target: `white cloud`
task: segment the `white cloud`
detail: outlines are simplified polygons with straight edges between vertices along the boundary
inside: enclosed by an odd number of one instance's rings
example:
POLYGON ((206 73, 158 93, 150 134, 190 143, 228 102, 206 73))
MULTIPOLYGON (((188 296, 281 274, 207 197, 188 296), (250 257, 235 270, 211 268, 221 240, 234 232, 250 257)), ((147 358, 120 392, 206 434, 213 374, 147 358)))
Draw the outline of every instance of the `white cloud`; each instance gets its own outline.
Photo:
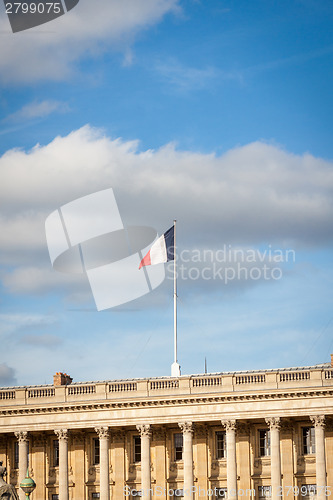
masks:
POLYGON ((44 327, 55 324, 58 320, 54 316, 50 315, 28 314, 0 314, 0 335, 10 335, 23 329, 30 328, 35 328, 44 327))
POLYGON ((198 68, 182 65, 179 61, 172 59, 170 60, 161 62, 157 64, 155 69, 162 79, 167 81, 167 83, 172 85, 181 91, 194 90, 200 90, 210 85, 217 77, 222 78, 222 73, 213 67, 198 68))
POLYGON ((332 215, 333 163, 307 154, 294 155, 275 145, 258 142, 235 148, 220 156, 178 150, 171 143, 158 150, 139 151, 139 142, 108 138, 88 125, 64 137, 58 137, 45 146, 38 145, 30 151, 8 150, 0 159, 0 169, 2 173, 1 194, 3 209, 2 222, 5 229, 0 246, 2 264, 11 264, 12 270, 3 272, 3 283, 10 292, 40 293, 66 284, 74 294, 79 292, 82 282, 81 277, 64 275, 53 272, 47 254, 44 227, 46 217, 60 206, 77 198, 106 188, 113 187, 124 223, 150 225, 161 231, 169 228, 175 216, 179 221, 179 245, 183 248, 221 248, 222 244, 247 247, 271 244, 276 247, 323 247, 332 241, 332 215))
POLYGON ((177 10, 178 0, 111 0, 99 0, 98 3, 88 0, 81 0, 77 6, 65 15, 36 28, 15 34, 11 32, 9 22, 4 12, 4 7, 1 2, 0 11, 0 29, 2 41, 2 48, 0 52, 0 75, 3 83, 18 82, 34 82, 40 80, 61 80, 69 77, 72 73, 76 63, 83 57, 93 57, 110 48, 126 51, 138 31, 143 30, 158 22, 166 13, 177 10))
POLYGON ((68 105, 64 102, 52 100, 44 100, 39 102, 35 101, 24 106, 19 110, 7 116, 3 121, 4 122, 16 123, 34 119, 39 118, 43 118, 53 113, 63 113, 68 111, 69 109, 68 105))
POLYGON ((0 386, 4 387, 5 386, 11 386, 15 384, 16 384, 16 371, 5 363, 1 363, 0 366, 0 386))
POLYGON ((48 267, 44 266, 34 267, 18 267, 11 271, 3 273, 2 283, 10 293, 41 294, 48 291, 54 291, 65 287, 69 290, 74 291, 78 291, 85 287, 86 281, 83 275, 73 275, 58 273, 53 270, 50 263, 48 267))
POLYGON ((55 349, 53 348, 57 347, 63 343, 63 340, 56 336, 57 335, 47 334, 36 335, 32 334, 27 334, 29 335, 24 335, 22 338, 22 342, 28 345, 40 348, 55 349))

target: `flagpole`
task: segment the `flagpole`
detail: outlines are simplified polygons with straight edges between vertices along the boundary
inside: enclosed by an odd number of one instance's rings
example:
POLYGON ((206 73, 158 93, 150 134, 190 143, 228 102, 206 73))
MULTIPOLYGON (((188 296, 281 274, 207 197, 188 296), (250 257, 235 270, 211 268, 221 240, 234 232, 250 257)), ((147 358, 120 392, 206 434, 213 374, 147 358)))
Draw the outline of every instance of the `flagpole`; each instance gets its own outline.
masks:
POLYGON ((176 220, 174 220, 174 363, 177 363, 177 275, 176 270, 177 272, 176 247, 176 220))
POLYGON ((174 351, 174 361, 171 367, 171 375, 176 377, 180 376, 180 365, 178 364, 177 353, 177 266, 176 243, 176 220, 174 220, 174 295, 174 351))

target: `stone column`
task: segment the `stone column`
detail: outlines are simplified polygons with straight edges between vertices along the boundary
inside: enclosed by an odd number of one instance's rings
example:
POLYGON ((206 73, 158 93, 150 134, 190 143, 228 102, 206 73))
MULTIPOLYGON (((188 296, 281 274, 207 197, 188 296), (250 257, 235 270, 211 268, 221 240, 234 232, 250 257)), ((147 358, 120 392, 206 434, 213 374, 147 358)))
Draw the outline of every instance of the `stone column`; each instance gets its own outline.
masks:
POLYGON ((271 476, 272 500, 281 500, 281 467, 280 444, 280 435, 281 419, 278 417, 273 417, 271 418, 267 418, 266 421, 270 428, 271 468, 271 476))
POLYGON ((148 424, 144 425, 138 425, 136 429, 140 432, 141 438, 141 480, 142 498, 149 500, 151 500, 151 467, 150 450, 151 430, 151 426, 148 424))
POLYGON ((226 430, 227 457, 227 488, 228 500, 237 500, 237 475, 236 452, 236 420, 231 420, 223 421, 222 419, 222 424, 226 430))
MULTIPOLYGON (((18 431, 20 432, 15 432, 15 436, 18 440, 19 452, 19 485, 26 476, 27 471, 28 467, 28 447, 29 443, 28 438, 28 432, 24 431, 18 431)), ((26 496, 24 492, 19 487, 19 496, 20 500, 25 500, 26 496)))
POLYGON ((193 434, 194 428, 192 422, 185 422, 183 423, 179 423, 179 427, 180 427, 183 433, 183 453, 184 475, 184 498, 189 500, 193 500, 194 496, 193 489, 194 484, 193 463, 193 434))
POLYGON ((99 437, 100 449, 100 500, 110 500, 109 474, 109 429, 106 427, 94 428, 99 437))
POLYGON ((315 440, 316 462, 316 474, 317 496, 317 500, 324 500, 328 498, 325 494, 326 482, 326 469, 325 446, 325 435, 324 431, 325 427, 325 415, 311 416, 310 418, 315 427, 315 440))
POLYGON ((58 438, 59 442, 59 500, 69 500, 68 481, 68 429, 62 429, 60 430, 56 430, 54 431, 58 438))

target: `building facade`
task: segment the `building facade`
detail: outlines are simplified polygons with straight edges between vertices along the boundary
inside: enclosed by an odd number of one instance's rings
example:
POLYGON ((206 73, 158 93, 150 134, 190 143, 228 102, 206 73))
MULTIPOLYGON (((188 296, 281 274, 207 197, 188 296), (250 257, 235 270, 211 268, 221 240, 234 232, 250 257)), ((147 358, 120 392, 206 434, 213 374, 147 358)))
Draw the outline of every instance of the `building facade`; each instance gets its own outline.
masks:
MULTIPOLYGON (((16 387, 0 389, 0 459, 7 468, 7 481, 17 488, 28 468, 37 486, 31 500, 104 500, 142 497, 152 500, 173 498, 206 499, 264 500, 268 498, 290 500, 297 498, 325 500, 333 495, 333 359, 332 362, 314 366, 288 369, 225 373, 87 383, 74 383, 67 374, 55 374, 54 384, 34 387, 16 387)), ((24 493, 20 492, 20 499, 25 499, 24 493)))

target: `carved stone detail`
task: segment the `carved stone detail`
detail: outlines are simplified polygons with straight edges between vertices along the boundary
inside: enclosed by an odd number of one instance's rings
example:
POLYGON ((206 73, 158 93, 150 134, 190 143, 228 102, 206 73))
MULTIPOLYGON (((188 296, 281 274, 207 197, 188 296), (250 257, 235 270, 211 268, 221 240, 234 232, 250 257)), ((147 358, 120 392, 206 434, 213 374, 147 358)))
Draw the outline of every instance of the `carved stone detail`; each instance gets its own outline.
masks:
POLYGON ((71 433, 71 441, 73 445, 84 444, 86 435, 84 432, 80 431, 79 432, 71 433))
POLYGON ((208 435, 208 429, 206 425, 197 425, 195 428, 195 434, 196 438, 206 439, 208 435))
POLYGON ((164 441, 166 436, 166 429, 163 427, 154 427, 153 430, 153 441, 164 441))
POLYGON ((61 440, 68 441, 69 434, 67 429, 59 429, 61 430, 56 430, 54 431, 56 435, 57 436, 59 441, 61 440))
POLYGON ((125 437, 125 432, 121 430, 112 430, 111 436, 114 443, 124 443, 125 437))
POLYGON ((174 472, 177 471, 177 464, 174 462, 173 461, 170 465, 170 472, 174 472))
POLYGON ((227 431, 232 430, 232 431, 236 431, 237 424, 236 420, 221 420, 222 427, 223 425, 227 431))
POLYGON ((11 480, 14 480, 16 482, 18 479, 18 470, 14 470, 12 469, 10 473, 10 476, 9 476, 11 480))
POLYGON ((211 469, 214 470, 214 471, 219 469, 219 464, 217 460, 213 460, 215 461, 212 461, 211 465, 211 469))
POLYGON ((250 433, 251 427, 249 423, 237 423, 237 429, 236 427, 237 435, 243 436, 247 436, 251 434, 250 433))
POLYGON ((95 468, 93 467, 89 467, 88 471, 88 475, 93 476, 95 473, 95 468))
POLYGON ((146 436, 150 437, 151 435, 151 426, 148 424, 144 424, 142 425, 137 425, 136 427, 137 429, 140 433, 141 437, 146 436))
POLYGON ((185 434, 191 434, 193 435, 194 430, 194 426, 192 422, 183 422, 178 424, 181 429, 184 435, 185 434))
POLYGON ((270 430, 280 430, 281 426, 281 418, 279 417, 272 417, 264 419, 266 423, 270 428, 270 430))
POLYGON ((18 439, 19 443, 28 442, 28 432, 26 431, 19 431, 14 433, 16 438, 18 439))
POLYGON ((314 416, 310 416, 310 419, 312 423, 313 423, 315 427, 319 427, 324 429, 325 427, 325 415, 318 415, 314 416))
POLYGON ((285 420, 281 421, 281 432, 284 433, 292 433, 294 430, 294 426, 292 420, 287 420, 283 419, 285 420))
POLYGON ((33 446, 36 447, 43 447, 46 445, 47 439, 45 432, 40 434, 36 435, 33 436, 33 446))
POLYGON ((99 428, 95 428, 95 431, 98 435, 100 439, 108 439, 110 435, 109 428, 107 427, 97 427, 99 428))

